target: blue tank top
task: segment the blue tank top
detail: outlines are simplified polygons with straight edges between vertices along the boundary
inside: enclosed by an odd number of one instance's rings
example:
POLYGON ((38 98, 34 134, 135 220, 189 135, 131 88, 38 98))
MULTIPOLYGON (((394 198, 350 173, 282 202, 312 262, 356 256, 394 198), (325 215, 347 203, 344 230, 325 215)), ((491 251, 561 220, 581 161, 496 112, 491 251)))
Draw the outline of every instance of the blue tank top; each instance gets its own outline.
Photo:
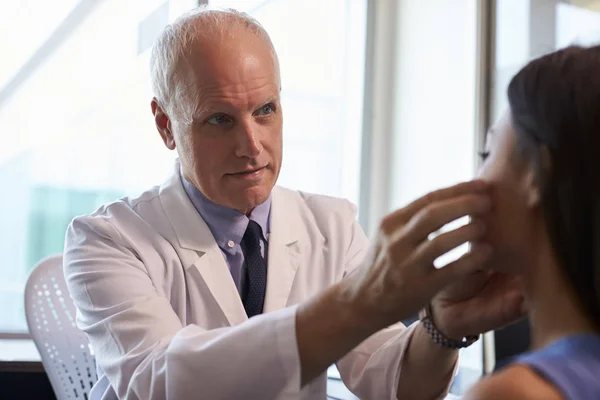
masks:
POLYGON ((528 366, 552 384, 562 393, 566 400, 581 400, 600 399, 600 335, 588 334, 565 337, 542 349, 517 356, 511 364, 518 364, 528 366))

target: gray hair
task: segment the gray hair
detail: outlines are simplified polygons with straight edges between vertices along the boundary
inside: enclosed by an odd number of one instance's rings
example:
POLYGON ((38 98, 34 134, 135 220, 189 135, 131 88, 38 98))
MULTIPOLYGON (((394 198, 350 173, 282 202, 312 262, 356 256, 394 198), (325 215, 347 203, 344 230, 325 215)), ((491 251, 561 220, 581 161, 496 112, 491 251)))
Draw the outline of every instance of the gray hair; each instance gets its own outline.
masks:
MULTIPOLYGON (((166 26, 157 38, 153 46, 150 61, 150 66, 153 92, 158 102, 168 114, 173 112, 174 106, 172 100, 183 95, 182 80, 176 73, 177 68, 180 63, 190 52, 190 47, 198 38, 217 37, 233 32, 239 27, 248 32, 262 37, 275 53, 273 45, 267 32, 258 21, 246 13, 231 9, 222 9, 203 5, 193 9, 179 17, 171 24, 166 26)), ((190 118, 188 109, 183 112, 187 115, 183 118, 190 118)))

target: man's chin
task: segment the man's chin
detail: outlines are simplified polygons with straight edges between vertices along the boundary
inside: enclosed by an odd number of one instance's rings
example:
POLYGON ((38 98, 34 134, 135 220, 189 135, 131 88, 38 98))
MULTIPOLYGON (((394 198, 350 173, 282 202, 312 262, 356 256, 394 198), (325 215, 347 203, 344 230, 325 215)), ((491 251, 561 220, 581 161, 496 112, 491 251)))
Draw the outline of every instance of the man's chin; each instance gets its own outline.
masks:
POLYGON ((242 194, 238 194, 237 196, 233 195, 232 196, 234 208, 246 214, 253 210, 256 207, 262 204, 267 201, 270 196, 273 186, 257 185, 244 189, 242 194))

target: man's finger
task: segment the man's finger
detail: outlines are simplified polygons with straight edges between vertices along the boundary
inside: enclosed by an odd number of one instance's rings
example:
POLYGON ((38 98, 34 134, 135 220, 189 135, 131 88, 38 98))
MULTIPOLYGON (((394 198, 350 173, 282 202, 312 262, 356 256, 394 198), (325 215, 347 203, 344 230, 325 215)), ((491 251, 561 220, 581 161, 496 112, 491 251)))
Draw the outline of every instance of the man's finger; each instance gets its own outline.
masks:
POLYGON ((436 269, 432 271, 434 284, 439 290, 454 282, 458 279, 465 277, 477 271, 482 263, 489 259, 492 253, 492 247, 488 245, 481 245, 476 251, 472 251, 464 255, 455 261, 447 265, 440 269, 436 269))
POLYGON ((442 234, 431 240, 426 241, 417 248, 416 254, 418 258, 428 265, 432 264, 437 258, 450 251, 467 242, 474 241, 481 238, 484 234, 486 230, 483 221, 477 220, 462 226, 456 229, 442 234))
POLYGON ((433 203, 419 211, 411 220, 407 228, 409 231, 409 236, 417 243, 427 239, 430 234, 440 229, 445 225, 460 218, 471 215, 476 216, 483 215, 491 210, 491 201, 488 195, 482 194, 470 194, 433 203))
POLYGON ((414 201, 408 205, 390 214, 382 220, 382 225, 393 225, 393 227, 406 222, 411 219, 414 215, 428 205, 441 201, 464 195, 483 193, 488 189, 488 184, 481 180, 471 180, 473 181, 463 182, 456 185, 431 192, 414 201))

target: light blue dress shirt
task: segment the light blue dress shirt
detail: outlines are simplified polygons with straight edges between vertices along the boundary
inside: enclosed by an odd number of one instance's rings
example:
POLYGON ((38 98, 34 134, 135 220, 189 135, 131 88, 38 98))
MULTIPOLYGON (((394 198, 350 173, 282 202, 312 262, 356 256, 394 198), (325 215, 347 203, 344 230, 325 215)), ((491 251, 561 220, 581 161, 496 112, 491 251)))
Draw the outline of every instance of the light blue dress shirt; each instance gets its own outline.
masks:
POLYGON ((207 198, 203 193, 190 183, 180 174, 184 188, 189 198, 203 219, 207 224, 227 262, 231 275, 240 294, 243 282, 244 257, 240 243, 246 230, 250 219, 258 223, 262 230, 261 248, 263 257, 267 258, 270 213, 271 201, 271 196, 263 203, 254 208, 249 217, 235 210, 216 204, 207 198))

